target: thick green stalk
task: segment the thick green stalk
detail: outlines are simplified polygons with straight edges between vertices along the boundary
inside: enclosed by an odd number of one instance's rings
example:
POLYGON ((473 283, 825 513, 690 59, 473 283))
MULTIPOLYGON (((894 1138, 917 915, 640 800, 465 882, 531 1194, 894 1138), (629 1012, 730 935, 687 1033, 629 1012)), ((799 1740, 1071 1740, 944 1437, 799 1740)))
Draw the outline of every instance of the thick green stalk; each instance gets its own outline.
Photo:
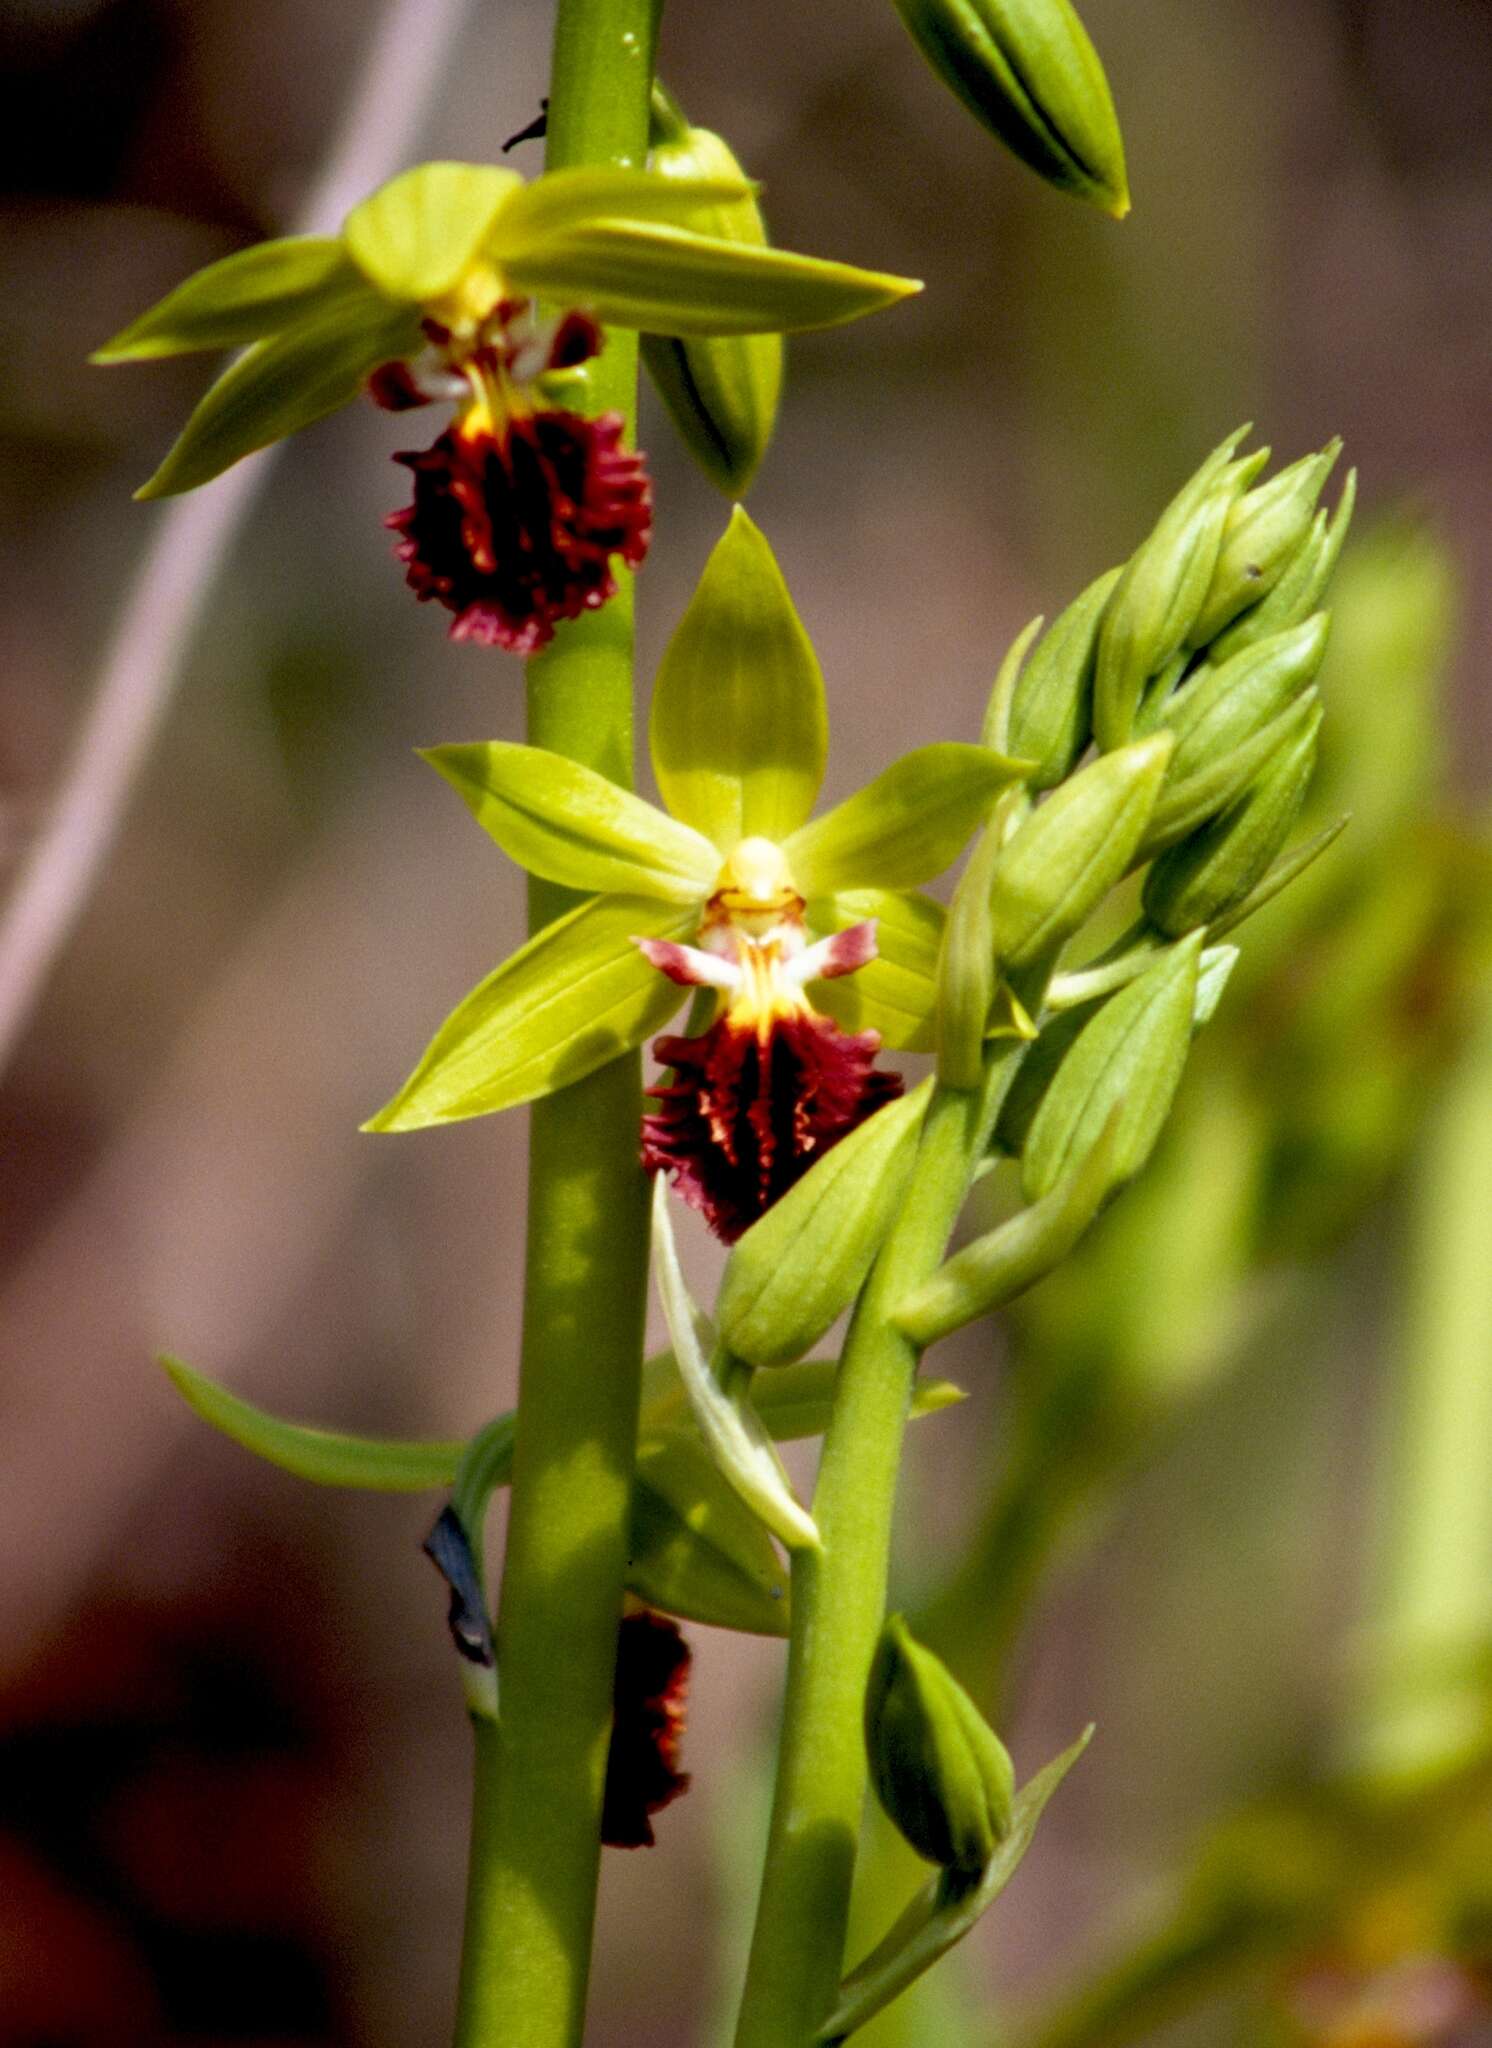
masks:
MULTIPOLYGON (((640 1061, 631 1055, 535 1107, 531 1118, 523 1342, 509 1528, 497 1633, 501 1722, 477 1725, 477 1772, 457 2048, 573 2048, 581 2040, 599 1864, 599 1830, 610 1729, 617 1626, 621 1609, 640 1385, 648 1249, 646 1188, 638 1161, 640 1061)), ((592 161, 635 165, 644 161, 659 0, 558 0, 549 115, 549 167, 592 161)), ((631 784, 634 651, 630 578, 603 609, 559 629, 552 647, 528 665, 528 739, 631 784)), ((587 381, 586 410, 635 412, 636 337, 613 330, 587 381)), ((542 926, 566 906, 565 892, 536 883, 530 893, 530 928, 542 926)))
POLYGON ((937 1268, 1018 1055, 1004 1049, 994 1057, 984 1093, 940 1090, 934 1095, 906 1202, 857 1306, 847 1340, 813 1505, 823 1547, 795 1554, 792 1584, 792 1628, 782 1744, 763 1886, 736 2048, 804 2048, 834 2003, 840 1981, 855 1854, 867 1784, 861 1719, 866 1679, 883 1620, 888 1561, 901 1444, 919 1353, 888 1319, 899 1301, 937 1268))

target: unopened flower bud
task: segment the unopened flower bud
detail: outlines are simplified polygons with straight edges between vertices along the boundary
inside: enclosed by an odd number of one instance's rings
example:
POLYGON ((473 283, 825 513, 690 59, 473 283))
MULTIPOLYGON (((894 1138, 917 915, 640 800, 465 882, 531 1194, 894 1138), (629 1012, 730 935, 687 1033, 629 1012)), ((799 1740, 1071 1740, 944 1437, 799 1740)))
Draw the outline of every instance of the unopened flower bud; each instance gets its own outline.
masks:
POLYGON ((1221 550, 1204 602, 1187 638, 1194 649, 1205 646, 1236 617, 1268 594, 1311 532, 1316 505, 1342 446, 1336 439, 1321 452, 1303 458, 1245 494, 1231 508, 1224 526, 1221 550))
POLYGON ((1004 972, 1017 971, 1047 958, 1080 927, 1126 870, 1146 828, 1171 757, 1171 735, 1162 733, 1101 757, 1072 775, 1034 811, 1002 848, 994 865, 990 893, 991 928, 996 958, 1004 972))
POLYGON ((1014 1775, 1009 1755, 970 1698, 935 1655, 913 1639, 901 1616, 888 1617, 872 1668, 865 1701, 865 1734, 872 1781, 885 1812, 917 1853, 946 1869, 969 1874, 981 1872, 1010 1828, 1014 1775))
MULTIPOLYGON (((689 450, 710 480, 732 497, 743 496, 763 458, 775 425, 783 371, 784 343, 778 332, 713 336, 641 336, 642 362, 689 450)), ((661 134, 650 152, 649 167, 655 174, 678 179, 742 179, 742 168, 726 141, 709 130, 692 127, 665 100, 661 134)), ((756 198, 751 195, 700 209, 699 230, 726 241, 764 249, 769 241, 756 198)))
POLYGON ((1058 188, 1093 202, 1117 219, 1129 212, 1129 197, 1122 140, 1108 83, 1096 51, 1069 0, 895 0, 898 11, 934 71, 984 126, 1026 164, 1058 188))
POLYGON ((1094 731, 1100 747, 1107 750, 1126 743, 1134 729, 1135 717, 1147 680, 1158 675, 1182 648, 1204 601, 1215 571, 1225 525, 1235 500, 1246 487, 1263 456, 1232 460, 1242 429, 1213 453, 1165 509, 1153 530, 1125 566, 1105 612, 1099 632, 1094 688, 1094 731))
POLYGON ((1113 570, 1095 580, 1056 620, 1039 642, 1016 682, 1011 699, 1004 748, 1013 756, 1038 763, 1028 780, 1035 789, 1051 788, 1066 776, 1091 738, 1092 691, 1099 624, 1122 571, 1113 570))
POLYGON ((1265 874, 1295 823, 1314 769, 1322 711, 1317 705, 1303 730, 1271 759, 1242 797, 1220 817, 1163 855, 1149 870, 1142 904, 1151 923, 1172 937, 1211 923, 1243 900, 1265 874))
POLYGON ((1330 615, 1320 611, 1302 624, 1252 645, 1220 666, 1205 665, 1170 701, 1165 725, 1176 741, 1169 778, 1172 787, 1203 770, 1270 723, 1300 697, 1320 670, 1329 635, 1330 615))

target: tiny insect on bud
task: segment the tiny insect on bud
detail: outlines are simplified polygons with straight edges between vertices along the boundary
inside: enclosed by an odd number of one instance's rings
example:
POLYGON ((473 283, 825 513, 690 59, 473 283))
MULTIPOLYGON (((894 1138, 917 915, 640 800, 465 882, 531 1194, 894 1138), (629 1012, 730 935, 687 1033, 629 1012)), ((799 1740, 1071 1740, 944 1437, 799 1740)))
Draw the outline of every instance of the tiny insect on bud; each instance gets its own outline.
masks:
POLYGON ((873 1665, 865 1697, 865 1737, 872 1781, 885 1812, 917 1853, 943 1868, 967 1875, 982 1871, 1010 1829, 1015 1776, 1008 1752, 939 1658, 914 1640, 900 1615, 887 1619, 873 1665))
POLYGON ((1268 594, 1310 532, 1318 500, 1342 447, 1337 439, 1322 451, 1299 460, 1241 497, 1228 513, 1216 567, 1201 609, 1188 636, 1189 647, 1204 647, 1232 620, 1268 594))

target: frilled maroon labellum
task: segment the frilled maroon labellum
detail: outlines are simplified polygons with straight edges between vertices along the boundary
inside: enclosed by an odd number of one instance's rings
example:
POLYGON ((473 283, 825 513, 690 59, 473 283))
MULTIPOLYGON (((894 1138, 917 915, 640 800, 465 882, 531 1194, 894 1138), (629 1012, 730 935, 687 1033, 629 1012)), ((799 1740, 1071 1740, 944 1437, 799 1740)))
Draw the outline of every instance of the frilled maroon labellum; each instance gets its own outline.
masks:
POLYGON ((718 1237, 731 1243, 838 1141, 903 1088, 900 1076, 874 1067, 881 1040, 875 1031, 849 1035, 810 1006, 808 984, 854 973, 876 958, 876 921, 868 920, 809 943, 804 908, 781 847, 751 836, 734 847, 707 906, 698 946, 646 938, 636 941, 651 964, 678 984, 719 990, 725 1007, 714 1023, 698 1037, 660 1037, 652 1050, 674 1074, 649 1092, 662 1106, 643 1118, 642 1162, 649 1172, 670 1172, 679 1195, 704 1214, 718 1237))
POLYGON ((652 524, 651 486, 641 457, 622 448, 623 418, 614 412, 592 421, 566 411, 538 409, 489 424, 478 415, 455 423, 428 450, 395 456, 415 474, 413 503, 386 521, 402 538, 397 549, 411 587, 422 601, 434 599, 456 615, 450 636, 528 656, 549 643, 557 622, 598 607, 616 592, 612 555, 635 569, 646 556, 652 524))
POLYGON ((881 1040, 875 1031, 846 1035, 829 1019, 805 1008, 773 1019, 767 1034, 734 1023, 729 1012, 698 1038, 663 1037, 654 1044, 655 1056, 675 1069, 673 1081, 649 1091, 663 1106, 643 1119, 643 1164, 649 1171, 670 1170, 680 1196, 705 1215, 715 1233, 729 1244, 799 1179, 820 1156, 877 1109, 902 1093, 901 1076, 874 1067, 881 1040))
POLYGON ((651 1817, 688 1789, 689 1777, 678 1769, 686 1712, 686 1699, 691 1652, 674 1620, 646 1609, 625 1616, 620 1625, 614 1695, 614 1720, 606 1774, 601 1839, 606 1845, 629 1848, 654 1845, 651 1817))

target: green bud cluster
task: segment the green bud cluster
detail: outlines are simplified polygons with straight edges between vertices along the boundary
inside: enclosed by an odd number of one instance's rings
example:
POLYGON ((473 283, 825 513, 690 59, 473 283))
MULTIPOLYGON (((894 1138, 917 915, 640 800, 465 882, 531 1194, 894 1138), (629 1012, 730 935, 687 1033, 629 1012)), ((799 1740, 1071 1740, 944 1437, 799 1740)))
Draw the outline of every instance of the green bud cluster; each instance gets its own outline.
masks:
POLYGON ((1014 1775, 1009 1753, 939 1658, 914 1640, 900 1615, 887 1619, 866 1690, 864 1714, 866 1744, 872 1782, 884 1811, 917 1853, 948 1871, 972 1876, 983 1870, 1011 1828, 1014 1775))

